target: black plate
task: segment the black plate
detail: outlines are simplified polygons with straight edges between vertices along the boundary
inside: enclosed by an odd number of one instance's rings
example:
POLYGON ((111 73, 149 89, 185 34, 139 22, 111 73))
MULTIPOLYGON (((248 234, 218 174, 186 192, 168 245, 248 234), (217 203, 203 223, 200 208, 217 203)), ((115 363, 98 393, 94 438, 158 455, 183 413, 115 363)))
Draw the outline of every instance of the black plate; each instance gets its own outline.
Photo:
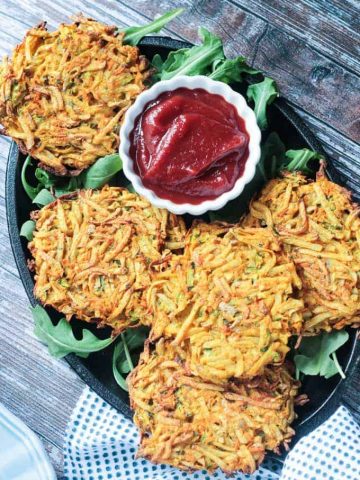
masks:
MULTIPOLYGON (((338 359, 347 376, 344 382, 339 375, 335 376, 328 380, 317 377, 306 377, 302 391, 308 394, 311 400, 308 404, 298 409, 298 418, 295 425, 296 435, 293 444, 303 436, 318 426, 334 412, 340 404, 346 403, 345 392, 349 393, 349 386, 352 376, 355 372, 357 361, 360 357, 360 347, 356 341, 356 333, 355 329, 349 329, 350 339, 347 343, 338 353, 338 359)), ((12 143, 8 160, 6 183, 6 199, 8 226, 11 244, 21 279, 32 306, 36 304, 33 294, 34 281, 27 267, 28 252, 25 239, 19 237, 19 230, 24 221, 28 220, 30 211, 34 208, 22 187, 20 178, 21 168, 25 158, 18 150, 16 144, 12 143)), ((110 347, 104 351, 93 354, 86 360, 73 355, 67 355, 66 360, 85 382, 104 399, 128 418, 132 416, 129 406, 127 394, 118 386, 113 378, 111 367, 112 348, 110 347)), ((269 113, 269 120, 270 126, 277 131, 288 148, 300 148, 307 147, 323 154, 323 149, 320 143, 289 105, 282 99, 278 99, 271 107, 269 113)), ((150 58, 156 53, 166 57, 170 50, 191 46, 190 44, 165 37, 147 37, 141 42, 140 47, 143 54, 150 58)), ((332 168, 330 163, 328 172, 333 180, 340 183, 341 173, 332 168)), ((53 319, 60 318, 54 310, 49 309, 50 314, 53 319)), ((79 327, 85 324, 75 320, 75 325, 79 327)), ((104 336, 109 333, 103 331, 104 336)))

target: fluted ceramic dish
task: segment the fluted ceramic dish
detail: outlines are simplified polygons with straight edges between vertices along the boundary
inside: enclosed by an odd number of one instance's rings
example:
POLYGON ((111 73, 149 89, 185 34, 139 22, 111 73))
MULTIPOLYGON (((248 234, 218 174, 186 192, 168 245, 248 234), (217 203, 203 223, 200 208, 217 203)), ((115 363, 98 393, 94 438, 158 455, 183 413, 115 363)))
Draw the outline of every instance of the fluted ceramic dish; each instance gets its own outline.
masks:
POLYGON ((232 200, 239 197, 248 183, 253 179, 261 152, 260 148, 261 134, 253 110, 248 106, 244 97, 226 84, 201 75, 194 76, 177 76, 172 79, 156 83, 149 89, 141 93, 126 113, 123 123, 120 129, 120 141, 119 154, 123 164, 124 174, 132 184, 135 191, 143 196, 153 205, 159 208, 164 208, 175 214, 181 215, 187 213, 195 216, 203 214, 208 211, 219 210, 232 200), (209 93, 221 96, 230 104, 235 107, 240 118, 244 121, 247 134, 249 135, 248 156, 246 160, 243 174, 237 180, 231 190, 225 192, 211 200, 205 200, 199 204, 181 203, 175 203, 168 199, 159 197, 153 190, 144 186, 140 177, 135 170, 134 159, 130 156, 131 136, 137 119, 144 111, 147 104, 156 99, 163 93, 173 91, 180 88, 195 89, 202 89, 209 93))

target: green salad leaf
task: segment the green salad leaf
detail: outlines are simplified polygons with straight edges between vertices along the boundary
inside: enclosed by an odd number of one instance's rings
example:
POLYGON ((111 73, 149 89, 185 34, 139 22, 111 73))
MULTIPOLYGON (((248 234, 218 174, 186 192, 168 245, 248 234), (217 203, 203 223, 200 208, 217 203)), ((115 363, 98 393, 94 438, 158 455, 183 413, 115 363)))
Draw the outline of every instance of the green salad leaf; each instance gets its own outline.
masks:
POLYGON ((315 170, 310 163, 311 161, 320 160, 322 155, 306 148, 294 150, 287 150, 284 144, 276 132, 271 132, 264 141, 261 146, 261 157, 258 166, 258 170, 261 174, 264 181, 277 177, 281 172, 286 170, 291 172, 300 171, 306 174, 313 174, 315 170))
POLYGON ((309 165, 309 161, 319 160, 323 157, 319 154, 306 148, 296 150, 288 150, 285 155, 285 160, 279 169, 283 170, 296 171, 301 171, 309 174, 313 173, 313 169, 309 165))
POLYGON ((65 194, 73 192, 81 188, 82 188, 82 181, 80 176, 76 177, 72 177, 64 179, 59 179, 61 180, 57 181, 53 187, 53 191, 54 191, 56 197, 59 197, 65 194))
POLYGON ((39 167, 37 167, 35 171, 35 176, 38 181, 44 188, 49 189, 55 185, 58 177, 54 175, 39 167))
POLYGON ((25 238, 29 241, 31 241, 33 238, 33 232, 35 228, 35 222, 32 220, 28 220, 26 221, 25 221, 20 230, 20 236, 26 237, 25 238))
POLYGON ((199 31, 199 36, 203 43, 190 48, 185 48, 170 52, 164 63, 159 55, 155 55, 152 63, 157 71, 154 76, 154 81, 163 80, 167 80, 179 75, 205 75, 211 72, 211 66, 218 60, 224 60, 225 58, 221 39, 204 28, 200 26, 199 31))
POLYGON ((146 25, 142 26, 129 27, 124 30, 119 30, 125 32, 124 43, 131 45, 137 45, 143 37, 151 33, 155 33, 160 31, 165 25, 171 21, 185 10, 184 8, 176 8, 164 14, 158 18, 146 25))
POLYGON ((113 354, 112 365, 113 375, 117 384, 123 389, 123 390, 128 392, 128 388, 126 380, 126 378, 120 370, 118 366, 118 360, 121 342, 120 342, 116 344, 113 354))
POLYGON ((263 81, 253 84, 249 85, 247 92, 247 96, 248 100, 254 102, 254 110, 259 127, 263 130, 267 128, 268 124, 266 113, 267 106, 271 104, 279 94, 275 81, 269 77, 265 77, 263 81))
POLYGON ((54 193, 56 197, 58 197, 64 194, 72 192, 82 187, 81 175, 74 177, 59 177, 55 175, 50 173, 43 169, 38 166, 35 171, 35 176, 39 182, 38 188, 43 188, 48 190, 52 193, 54 193))
POLYGON ((123 390, 128 391, 126 380, 126 376, 134 367, 138 363, 139 354, 138 349, 142 348, 145 341, 148 336, 148 329, 145 327, 140 327, 135 329, 129 329, 120 335, 120 339, 115 346, 112 361, 113 374, 116 381, 123 390))
POLYGON ((37 187, 33 187, 33 186, 29 184, 26 178, 26 175, 28 167, 31 166, 31 158, 29 154, 26 158, 22 167, 21 174, 21 181, 24 189, 27 194, 32 201, 35 197, 36 197, 40 190, 39 185, 37 187))
POLYGON ((339 373, 343 379, 345 376, 338 362, 335 352, 349 340, 349 334, 344 330, 339 330, 341 331, 323 332, 319 336, 310 337, 306 337, 302 339, 299 349, 298 348, 299 354, 293 356, 297 371, 297 376, 299 376, 299 371, 306 375, 319 375, 324 377, 327 379, 339 373))
POLYGON ((220 59, 214 62, 212 68, 212 72, 208 75, 211 79, 222 82, 227 83, 241 82, 243 74, 248 74, 255 75, 261 73, 246 64, 246 59, 240 56, 234 59, 225 59, 227 58, 220 59))
POLYGON ((89 330, 83 329, 81 339, 77 339, 74 335, 71 324, 66 319, 62 318, 57 325, 53 324, 45 309, 39 305, 31 308, 32 313, 35 324, 34 333, 40 341, 47 345, 51 355, 57 358, 63 357, 70 353, 74 353, 80 357, 87 358, 90 353, 96 352, 102 350, 110 345, 114 340, 114 338, 109 338, 102 340, 98 338, 89 330))
POLYGON ((54 195, 48 190, 46 188, 42 188, 44 189, 40 190, 33 200, 33 204, 34 203, 40 206, 44 206, 54 201, 55 199, 54 195))
POLYGON ((81 174, 81 180, 80 178, 81 187, 85 188, 89 188, 93 189, 100 188, 110 181, 113 176, 117 173, 122 170, 122 162, 118 154, 110 154, 98 159, 97 161, 81 174))
POLYGON ((122 162, 118 154, 112 154, 99 158, 95 163, 84 172, 76 177, 59 177, 54 175, 39 167, 35 169, 35 176, 38 181, 37 187, 30 185, 26 179, 26 173, 28 168, 31 164, 31 160, 30 156, 27 157, 22 168, 21 178, 24 189, 33 202, 41 206, 51 203, 55 198, 65 194, 70 193, 82 188, 89 188, 93 189, 100 188, 110 181, 118 172, 122 170, 122 162))
POLYGON ((284 144, 277 133, 278 132, 271 132, 261 146, 261 157, 258 165, 258 169, 260 172, 265 182, 270 178, 273 178, 277 176, 279 172, 279 166, 283 164, 285 160, 285 156, 286 148, 284 144), (271 172, 268 174, 265 172, 271 172))

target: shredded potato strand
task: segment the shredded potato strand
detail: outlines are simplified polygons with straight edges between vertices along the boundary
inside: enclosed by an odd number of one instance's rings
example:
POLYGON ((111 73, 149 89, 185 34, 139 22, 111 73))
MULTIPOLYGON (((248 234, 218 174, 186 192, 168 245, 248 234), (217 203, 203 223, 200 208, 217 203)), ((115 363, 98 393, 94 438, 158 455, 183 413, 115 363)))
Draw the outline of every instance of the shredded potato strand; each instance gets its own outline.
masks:
POLYGON ((123 34, 118 34, 115 28, 80 16, 70 25, 62 24, 56 32, 49 33, 43 24, 30 30, 21 44, 15 49, 11 61, 5 59, 0 69, 0 121, 6 133, 18 143, 22 151, 30 154, 46 167, 59 175, 76 174, 93 163, 98 158, 115 152, 119 142, 118 130, 125 112, 145 86, 144 82, 149 75, 146 59, 139 54, 138 48, 122 44, 123 34))
POLYGON ((241 471, 248 473, 254 472, 264 458, 265 450, 277 451, 281 443, 287 445, 294 432, 289 426, 295 417, 293 406, 298 386, 293 380, 285 367, 267 367, 262 377, 252 384, 238 382, 229 384, 225 391, 214 384, 203 382, 199 377, 189 374, 186 353, 179 347, 175 347, 168 341, 160 339, 152 353, 148 342, 138 365, 128 378, 131 406, 135 412, 134 421, 141 431, 141 440, 138 456, 143 456, 156 463, 166 463, 181 469, 188 470, 206 469, 211 472, 219 467, 226 473, 241 471))
POLYGON ((145 200, 125 189, 110 187, 105 187, 99 191, 86 190, 60 198, 33 215, 36 220, 36 227, 33 241, 29 243, 29 248, 35 260, 35 294, 43 304, 52 306, 66 315, 69 320, 74 314, 80 319, 109 325, 119 331, 127 327, 137 326, 140 322, 146 323, 146 309, 142 300, 144 291, 150 286, 153 264, 161 264, 171 251, 166 248, 167 243, 183 246, 185 227, 181 219, 163 210, 158 210, 145 200))
POLYGON ((189 364, 192 372, 206 380, 220 384, 226 383, 231 377, 253 377, 262 373, 266 365, 282 363, 288 350, 287 343, 290 335, 299 333, 302 327, 303 301, 292 297, 301 283, 296 273, 294 265, 283 253, 275 237, 271 232, 258 228, 254 229, 237 227, 218 228, 213 224, 197 224, 188 232, 184 254, 172 257, 169 268, 154 276, 155 281, 147 292, 146 302, 152 326, 151 339, 163 336, 173 338, 174 344, 182 346, 189 355, 189 364))
POLYGON ((254 200, 250 207, 250 214, 244 219, 244 225, 254 227, 271 226, 288 254, 294 262, 303 285, 300 294, 305 304, 304 316, 305 320, 304 334, 315 334, 322 330, 340 329, 347 325, 358 325, 360 318, 360 255, 359 234, 360 228, 359 207, 351 202, 350 195, 345 189, 328 180, 321 169, 315 182, 307 179, 299 173, 292 174, 288 173, 281 179, 274 179, 267 184, 258 199, 254 200))

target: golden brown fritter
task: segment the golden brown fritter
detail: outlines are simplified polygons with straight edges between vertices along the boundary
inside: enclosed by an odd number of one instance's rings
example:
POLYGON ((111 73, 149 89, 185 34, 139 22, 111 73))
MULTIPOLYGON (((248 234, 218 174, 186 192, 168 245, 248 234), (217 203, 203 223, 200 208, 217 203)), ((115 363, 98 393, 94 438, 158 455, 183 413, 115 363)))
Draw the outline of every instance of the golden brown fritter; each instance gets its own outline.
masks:
POLYGON ((144 82, 148 75, 147 60, 139 54, 138 48, 123 44, 123 35, 114 28, 80 16, 74 24, 63 24, 54 32, 48 32, 44 23, 28 32, 21 44, 16 47, 11 60, 5 58, 0 69, 0 121, 6 134, 13 138, 22 150, 41 162, 44 167, 59 175, 76 174, 93 163, 98 158, 116 151, 119 141, 118 132, 120 123, 126 110, 145 87, 144 82))
POLYGON ((164 463, 186 470, 207 469, 210 473, 219 467, 226 473, 241 471, 248 473, 254 472, 264 458, 265 450, 278 451, 280 444, 287 446, 294 432, 289 426, 295 417, 293 406, 298 386, 285 367, 267 367, 262 377, 255 378, 249 383, 234 383, 224 387, 203 380, 190 374, 184 351, 161 338, 152 353, 148 343, 138 365, 128 378, 131 407, 135 412, 134 421, 141 431, 141 439, 138 456, 146 458, 155 463, 164 463))
POLYGON ((36 227, 33 240, 28 245, 34 259, 35 275, 35 295, 43 304, 52 306, 65 315, 68 320, 74 315, 79 319, 87 321, 95 321, 112 326, 118 331, 130 326, 135 326, 144 321, 143 314, 142 292, 149 286, 151 278, 151 269, 162 262, 169 252, 169 248, 183 246, 185 226, 180 218, 151 206, 149 202, 139 196, 124 189, 105 186, 101 191, 85 190, 62 197, 35 213, 36 227))
POLYGON ((312 334, 323 330, 340 329, 347 325, 358 324, 360 320, 360 230, 359 207, 352 202, 348 191, 327 179, 321 169, 315 182, 298 173, 286 173, 282 179, 274 179, 267 184, 258 199, 254 200, 250 207, 250 212, 243 225, 270 227, 278 237, 293 260, 304 287, 300 292, 305 304, 305 333, 312 334))
POLYGON ((171 338, 187 352, 191 372, 207 380, 223 384, 232 377, 241 378, 258 376, 268 364, 281 364, 289 349, 287 345, 290 335, 299 333, 302 327, 303 302, 293 297, 293 292, 301 286, 294 264, 284 256, 276 239, 271 232, 260 228, 253 229, 211 224, 200 224, 194 226, 188 233, 183 256, 173 257, 169 268, 155 275, 151 286, 145 294, 148 307, 148 318, 152 326, 151 338, 155 339, 161 336, 171 338))

